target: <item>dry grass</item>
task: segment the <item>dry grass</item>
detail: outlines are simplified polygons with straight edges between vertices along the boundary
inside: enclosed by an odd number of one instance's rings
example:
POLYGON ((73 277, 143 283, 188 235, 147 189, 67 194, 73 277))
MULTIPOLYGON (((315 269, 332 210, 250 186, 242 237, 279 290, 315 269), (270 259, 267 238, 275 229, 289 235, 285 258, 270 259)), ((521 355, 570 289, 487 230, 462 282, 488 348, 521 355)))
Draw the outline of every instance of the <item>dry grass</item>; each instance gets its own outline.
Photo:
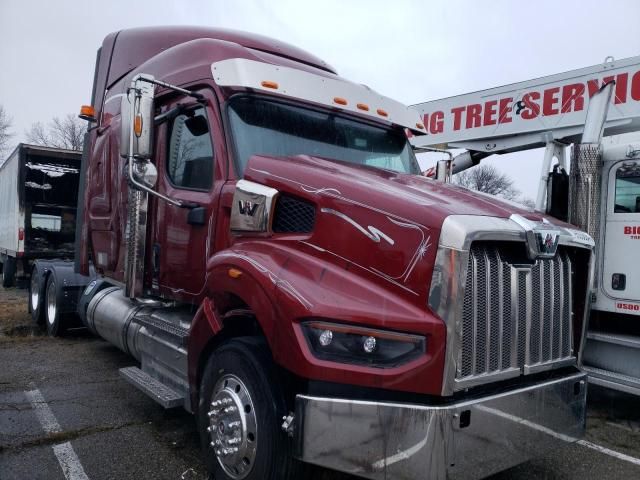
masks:
POLYGON ((28 296, 26 290, 12 289, 5 289, 0 287, 0 342, 7 342, 29 340, 42 335, 41 329, 32 322, 28 309, 28 296))

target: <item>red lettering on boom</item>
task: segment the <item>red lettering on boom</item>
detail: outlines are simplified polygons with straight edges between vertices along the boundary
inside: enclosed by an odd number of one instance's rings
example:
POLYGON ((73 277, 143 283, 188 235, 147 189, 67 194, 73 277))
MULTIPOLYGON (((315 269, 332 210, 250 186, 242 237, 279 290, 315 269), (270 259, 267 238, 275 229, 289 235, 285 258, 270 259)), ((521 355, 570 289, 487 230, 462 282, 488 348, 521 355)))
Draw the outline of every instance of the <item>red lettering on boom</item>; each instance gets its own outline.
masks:
POLYGON ((454 131, 456 131, 460 130, 461 126, 462 112, 464 112, 466 108, 467 107, 455 107, 451 109, 451 113, 453 114, 453 127, 454 131))
POLYGON ((494 125, 496 124, 495 116, 497 112, 496 111, 497 100, 491 100, 486 102, 485 101, 484 109, 483 122, 483 126, 494 125))
POLYGON ((640 70, 633 75, 632 79, 632 83, 630 93, 631 93, 631 97, 633 100, 640 101, 640 70))
POLYGON ((584 107, 584 100, 585 86, 581 83, 573 84, 565 85, 562 90, 562 102, 561 113, 568 113, 574 111, 582 111, 584 107))
POLYGON ((429 130, 431 134, 436 134, 443 133, 444 129, 444 112, 440 111, 435 111, 431 116, 431 120, 429 126, 429 130))
POLYGON ((513 98, 509 97, 507 98, 500 99, 499 104, 499 112, 498 123, 501 124, 508 123, 512 122, 512 118, 509 113, 512 112, 512 106, 513 98))
POLYGON ((467 129, 474 128, 482 126, 482 120, 481 115, 482 109, 482 105, 478 104, 472 104, 467 106, 466 127, 467 129))
POLYGON ((598 92, 599 88, 600 88, 598 79, 587 80, 588 94, 590 99, 594 95, 598 92))
POLYGON ((555 115, 559 113, 558 108, 554 106, 558 103, 559 99, 557 95, 561 89, 558 87, 554 87, 545 90, 543 96, 543 115, 548 116, 555 115))
POLYGON ((540 106, 535 101, 540 99, 540 94, 537 92, 529 92, 523 96, 523 102, 525 109, 521 113, 521 117, 524 119, 531 119, 535 118, 539 115, 540 111, 540 106))
POLYGON ((626 103, 627 99, 628 73, 623 73, 616 76, 615 102, 615 104, 626 103))

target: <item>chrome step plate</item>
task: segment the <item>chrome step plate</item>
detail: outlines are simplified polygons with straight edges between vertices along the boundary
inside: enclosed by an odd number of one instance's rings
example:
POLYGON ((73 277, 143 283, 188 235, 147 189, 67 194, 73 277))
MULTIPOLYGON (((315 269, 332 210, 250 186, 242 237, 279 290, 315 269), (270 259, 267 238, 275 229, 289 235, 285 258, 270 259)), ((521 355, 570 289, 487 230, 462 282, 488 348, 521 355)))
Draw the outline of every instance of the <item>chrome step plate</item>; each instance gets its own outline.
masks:
POLYGON ((597 368, 588 366, 583 366, 583 371, 588 374, 588 380, 590 384, 598 385, 603 387, 628 393, 635 395, 640 395, 640 379, 622 374, 597 368))
POLYGON ((602 332, 589 332, 587 335, 587 339, 590 340, 602 342, 615 344, 627 347, 632 348, 640 349, 640 337, 629 335, 608 333, 602 332))
POLYGON ((178 407, 184 405, 185 398, 156 379, 147 374, 137 367, 127 367, 119 369, 119 373, 123 378, 146 394, 166 409, 178 407))

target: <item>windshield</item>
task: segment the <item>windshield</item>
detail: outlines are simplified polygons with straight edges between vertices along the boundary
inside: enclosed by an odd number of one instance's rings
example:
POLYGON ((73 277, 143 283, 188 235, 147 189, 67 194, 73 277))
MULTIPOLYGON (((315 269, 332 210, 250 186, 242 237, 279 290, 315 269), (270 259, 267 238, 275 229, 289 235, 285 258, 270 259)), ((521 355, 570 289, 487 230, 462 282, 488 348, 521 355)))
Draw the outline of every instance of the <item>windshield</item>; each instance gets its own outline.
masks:
POLYGON ((245 96, 231 99, 229 114, 236 149, 239 172, 243 172, 250 157, 254 155, 282 156, 309 155, 337 160, 354 164, 370 166, 403 173, 419 174, 419 167, 404 131, 398 128, 392 129, 377 126, 343 117, 331 112, 324 112, 281 103, 261 98, 245 96))

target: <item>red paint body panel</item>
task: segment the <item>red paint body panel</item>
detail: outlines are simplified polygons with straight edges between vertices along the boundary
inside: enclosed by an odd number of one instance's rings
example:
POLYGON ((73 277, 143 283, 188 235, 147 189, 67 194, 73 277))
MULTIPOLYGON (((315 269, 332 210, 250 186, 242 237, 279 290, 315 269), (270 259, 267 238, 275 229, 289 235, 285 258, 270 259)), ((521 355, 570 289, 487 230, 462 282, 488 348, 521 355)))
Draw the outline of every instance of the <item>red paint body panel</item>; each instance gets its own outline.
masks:
POLYGON ((214 256, 209 263, 211 288, 221 289, 245 299, 252 310, 258 312, 259 320, 277 363, 304 378, 412 392, 436 394, 440 393, 444 358, 445 325, 425 308, 407 302, 402 295, 395 295, 386 287, 364 279, 356 272, 318 258, 314 249, 300 250, 301 238, 282 238, 278 240, 239 240, 233 247, 214 256), (312 356, 299 329, 299 322, 310 317, 421 334, 427 337, 428 354, 408 364, 393 368, 383 369, 341 364, 319 360, 312 356), (242 271, 243 275, 236 279, 229 278, 226 271, 232 266, 242 271))

